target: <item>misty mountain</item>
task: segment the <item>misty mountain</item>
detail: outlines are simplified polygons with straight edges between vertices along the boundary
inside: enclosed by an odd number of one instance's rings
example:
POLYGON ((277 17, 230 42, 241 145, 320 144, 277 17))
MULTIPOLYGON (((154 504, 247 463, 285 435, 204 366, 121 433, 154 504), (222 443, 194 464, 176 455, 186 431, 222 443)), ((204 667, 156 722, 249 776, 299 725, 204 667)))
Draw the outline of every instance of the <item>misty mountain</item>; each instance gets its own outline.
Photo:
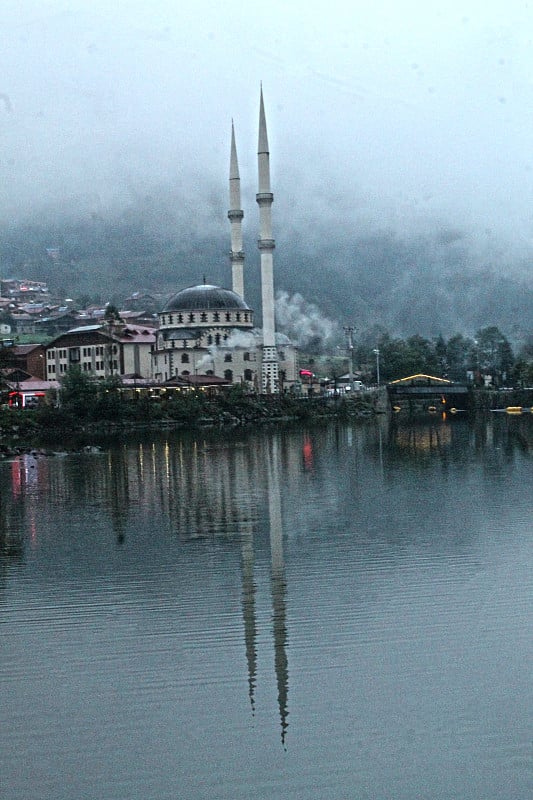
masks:
MULTIPOLYGON (((300 296, 315 316, 321 315, 339 325, 354 324, 359 331, 380 324, 395 335, 406 336, 416 333, 426 336, 451 335, 459 330, 468 334, 485 325, 497 325, 514 341, 533 328, 533 291, 524 264, 487 263, 462 232, 442 230, 422 235, 401 235, 385 230, 363 235, 316 230, 311 243, 296 230, 282 230, 275 253, 275 278, 277 291, 300 296)), ((182 288, 204 281, 230 286, 229 236, 198 224, 191 234, 179 235, 184 229, 157 207, 150 215, 142 208, 104 217, 96 213, 84 220, 61 219, 4 226, 0 230, 0 273, 3 278, 16 277, 46 281, 54 294, 76 298, 90 296, 101 301, 119 303, 133 291, 147 291, 164 299, 182 288)), ((260 319, 260 287, 259 258, 255 239, 245 235, 247 300, 260 319)), ((213 209, 212 219, 218 217, 218 209, 213 209)))

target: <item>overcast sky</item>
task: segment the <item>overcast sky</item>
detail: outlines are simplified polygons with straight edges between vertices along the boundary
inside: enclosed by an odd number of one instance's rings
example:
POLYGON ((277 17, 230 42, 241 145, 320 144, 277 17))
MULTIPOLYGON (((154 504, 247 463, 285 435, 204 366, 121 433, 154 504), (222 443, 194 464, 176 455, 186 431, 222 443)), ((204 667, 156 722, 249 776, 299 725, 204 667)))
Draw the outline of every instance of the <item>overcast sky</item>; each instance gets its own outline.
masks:
POLYGON ((0 4, 0 210, 9 222, 45 205, 82 214, 124 206, 172 187, 187 209, 201 208, 216 224, 225 225, 231 117, 235 124, 247 223, 255 217, 257 123, 259 86, 263 82, 270 143, 273 185, 278 211, 275 226, 283 225, 292 209, 294 224, 310 227, 321 215, 329 216, 345 231, 392 227, 402 232, 430 225, 459 228, 486 242, 533 250, 533 3, 494 0, 433 2, 412 0, 328 0, 214 1, 23 0, 0 4))

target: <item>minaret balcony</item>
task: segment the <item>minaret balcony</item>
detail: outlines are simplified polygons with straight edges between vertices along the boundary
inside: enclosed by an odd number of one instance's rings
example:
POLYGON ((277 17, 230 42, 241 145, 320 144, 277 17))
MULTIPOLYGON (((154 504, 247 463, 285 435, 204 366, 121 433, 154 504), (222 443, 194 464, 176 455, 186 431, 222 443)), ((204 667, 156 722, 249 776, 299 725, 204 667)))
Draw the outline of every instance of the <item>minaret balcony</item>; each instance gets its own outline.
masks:
POLYGON ((258 238, 258 247, 260 251, 270 251, 274 250, 275 246, 275 239, 268 239, 258 238))
POLYGON ((244 214, 243 210, 239 209, 233 209, 228 211, 228 217, 230 221, 238 221, 243 219, 244 215, 244 214))
POLYGON ((273 201, 273 193, 269 192, 261 193, 256 194, 256 200, 260 207, 262 206, 271 204, 273 201))
POLYGON ((244 262, 245 258, 245 254, 242 250, 240 251, 230 251, 230 258, 232 262, 244 262))

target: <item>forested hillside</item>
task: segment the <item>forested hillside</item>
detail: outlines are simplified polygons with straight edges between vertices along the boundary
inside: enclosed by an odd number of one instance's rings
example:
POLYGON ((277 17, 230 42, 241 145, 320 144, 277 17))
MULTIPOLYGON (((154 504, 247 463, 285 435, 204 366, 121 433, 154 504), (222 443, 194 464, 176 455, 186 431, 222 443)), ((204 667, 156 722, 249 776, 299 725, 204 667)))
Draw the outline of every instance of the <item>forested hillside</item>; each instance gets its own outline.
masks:
MULTIPOLYGON (((395 335, 451 335, 456 332, 472 333, 483 325, 498 325, 512 339, 518 339, 533 328, 533 294, 530 272, 523 263, 508 265, 505 253, 494 253, 489 261, 475 254, 468 240, 448 232, 422 236, 402 237, 386 231, 361 236, 344 234, 329 242, 327 235, 314 235, 312 245, 296 231, 281 229, 275 253, 276 288, 291 297, 297 293, 307 304, 313 304, 321 315, 340 324, 355 324, 359 331, 379 324, 395 335)), ((230 285, 229 244, 226 232, 201 236, 197 233, 186 236, 163 219, 156 222, 132 210, 106 219, 96 215, 82 221, 33 222, 0 229, 0 276, 5 277, 24 277, 47 281, 53 293, 85 301, 119 303, 133 291, 147 291, 164 299, 177 290, 202 281, 230 285)), ((245 238, 247 301, 258 311, 260 307, 259 258, 255 240, 249 236, 245 238)))

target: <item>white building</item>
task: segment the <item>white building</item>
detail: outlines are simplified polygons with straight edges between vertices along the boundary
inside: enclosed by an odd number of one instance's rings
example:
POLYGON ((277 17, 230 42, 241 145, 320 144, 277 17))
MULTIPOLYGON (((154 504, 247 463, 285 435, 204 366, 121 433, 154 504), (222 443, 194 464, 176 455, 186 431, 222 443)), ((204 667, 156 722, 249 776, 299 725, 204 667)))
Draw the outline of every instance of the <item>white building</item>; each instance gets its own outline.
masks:
POLYGON ((234 131, 232 124, 229 186, 231 238, 232 289, 205 284, 186 288, 174 295, 159 314, 159 330, 153 354, 153 377, 161 383, 182 376, 205 374, 214 375, 263 393, 276 393, 287 390, 299 383, 297 350, 287 337, 275 331, 274 311, 273 256, 275 243, 272 237, 271 208, 273 197, 270 188, 269 152, 262 91, 260 101, 258 153, 258 202, 260 214, 260 231, 258 246, 260 250, 263 330, 254 329, 254 313, 245 300, 244 262, 240 181, 234 131))
POLYGON ((151 377, 152 359, 152 352, 156 336, 155 329, 117 324, 111 328, 107 323, 76 328, 59 335, 46 346, 46 379, 51 380, 60 380, 70 367, 78 367, 82 372, 98 378, 107 378, 111 376, 139 376, 145 378, 151 377))

